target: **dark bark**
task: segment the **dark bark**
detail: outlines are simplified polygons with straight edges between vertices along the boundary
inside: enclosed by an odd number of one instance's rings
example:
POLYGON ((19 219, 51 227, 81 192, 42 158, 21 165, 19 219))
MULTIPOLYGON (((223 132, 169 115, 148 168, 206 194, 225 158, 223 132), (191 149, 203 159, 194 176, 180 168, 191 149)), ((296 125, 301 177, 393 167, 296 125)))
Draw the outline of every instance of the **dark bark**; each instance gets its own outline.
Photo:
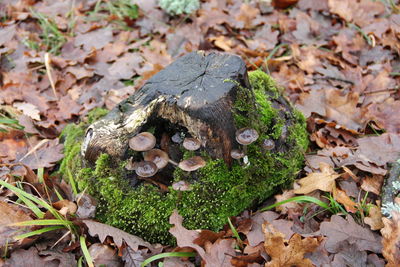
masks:
POLYGON ((229 155, 233 145, 235 129, 231 108, 239 85, 245 88, 250 88, 245 64, 241 58, 232 54, 214 53, 206 55, 202 52, 193 52, 177 60, 151 78, 138 92, 119 104, 103 119, 95 123, 88 128, 81 154, 92 164, 101 153, 107 153, 116 158, 123 158, 129 138, 142 131, 144 126, 149 123, 158 124, 167 121, 178 126, 186 128, 191 135, 201 140, 203 146, 212 157, 223 157, 228 163, 232 160, 229 155))

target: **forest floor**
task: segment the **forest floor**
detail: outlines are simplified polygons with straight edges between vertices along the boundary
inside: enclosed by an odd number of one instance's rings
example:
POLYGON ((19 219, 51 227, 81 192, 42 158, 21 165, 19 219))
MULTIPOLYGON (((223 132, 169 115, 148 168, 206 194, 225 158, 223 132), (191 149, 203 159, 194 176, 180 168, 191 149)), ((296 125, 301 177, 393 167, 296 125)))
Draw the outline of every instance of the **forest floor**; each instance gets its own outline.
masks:
POLYGON ((169 15, 159 8, 156 0, 68 0, 62 1, 2 0, 0 7, 0 266, 94 266, 139 266, 150 256, 173 252, 182 257, 166 257, 151 264, 161 266, 331 266, 400 266, 400 214, 400 203, 384 208, 383 212, 394 211, 390 219, 382 216, 381 187, 392 163, 400 157, 400 6, 396 0, 282 0, 267 1, 211 0, 201 1, 200 9, 189 15, 169 15), (84 192, 78 195, 70 183, 53 175, 64 155, 59 135, 67 124, 79 122, 95 107, 111 108, 143 85, 146 80, 180 56, 194 50, 223 51, 240 55, 245 61, 249 70, 261 69, 273 76, 291 101, 306 117, 311 143, 306 155, 305 165, 293 190, 282 191, 269 200, 268 204, 298 197, 269 211, 253 213, 249 211, 231 219, 232 225, 228 225, 219 233, 202 230, 197 231, 184 229, 177 213, 170 217, 176 222, 174 234, 180 247, 166 247, 149 243, 115 228, 84 219, 95 206, 84 192))

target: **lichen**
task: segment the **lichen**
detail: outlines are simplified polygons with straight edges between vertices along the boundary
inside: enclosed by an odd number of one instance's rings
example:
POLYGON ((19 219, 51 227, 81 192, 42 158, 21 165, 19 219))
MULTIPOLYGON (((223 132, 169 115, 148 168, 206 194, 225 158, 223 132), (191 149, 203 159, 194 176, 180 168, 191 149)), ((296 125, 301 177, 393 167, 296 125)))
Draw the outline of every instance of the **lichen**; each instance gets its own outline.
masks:
MULTIPOLYGON (((201 229, 220 230, 226 223, 228 217, 237 215, 247 208, 254 207, 273 194, 278 187, 289 185, 302 164, 304 152, 308 144, 308 138, 305 129, 305 120, 301 113, 296 111, 287 103, 289 110, 285 112, 273 107, 273 102, 277 100, 281 94, 272 78, 260 71, 254 71, 248 75, 254 91, 242 88, 238 90, 237 100, 234 104, 234 117, 237 128, 252 127, 260 133, 260 138, 246 148, 250 166, 244 166, 236 161, 229 168, 222 159, 212 159, 204 155, 207 165, 196 173, 197 180, 192 180, 192 191, 174 191, 171 186, 167 193, 152 185, 144 183, 132 188, 129 173, 123 168, 124 162, 115 167, 107 154, 103 154, 99 157, 94 168, 83 168, 79 160, 80 142, 84 135, 85 124, 70 125, 62 132, 65 139, 65 157, 60 168, 61 174, 73 173, 80 190, 85 190, 99 200, 96 219, 142 237, 151 242, 160 242, 164 244, 174 244, 174 239, 168 232, 171 226, 167 221, 174 208, 185 218, 184 225, 190 229, 201 229), (274 151, 264 151, 261 148, 262 141, 267 138, 273 140, 278 144, 274 151)), ((185 178, 185 173, 177 168, 173 175, 174 182, 185 178)), ((193 154, 185 153, 185 158, 193 154)))

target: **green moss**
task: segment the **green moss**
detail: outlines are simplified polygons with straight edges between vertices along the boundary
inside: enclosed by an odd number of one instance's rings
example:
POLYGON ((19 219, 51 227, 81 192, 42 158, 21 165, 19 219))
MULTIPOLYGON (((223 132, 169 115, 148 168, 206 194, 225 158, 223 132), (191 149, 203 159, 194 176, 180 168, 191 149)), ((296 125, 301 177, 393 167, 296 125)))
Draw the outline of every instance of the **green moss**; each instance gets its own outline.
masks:
MULTIPOLYGON (((192 180, 192 191, 176 191, 171 188, 168 193, 162 192, 154 185, 142 184, 134 188, 130 184, 129 174, 124 170, 122 162, 119 166, 114 166, 108 155, 102 155, 98 158, 95 169, 82 168, 79 158, 80 143, 76 140, 81 140, 84 135, 84 124, 78 125, 69 125, 62 134, 65 138, 65 150, 66 156, 60 168, 61 172, 65 174, 66 167, 74 173, 81 191, 87 187, 87 192, 96 197, 99 201, 96 219, 142 237, 151 242, 160 242, 164 244, 173 244, 174 240, 168 231, 171 226, 168 222, 170 215, 175 208, 185 218, 184 225, 190 229, 208 229, 216 231, 221 229, 227 221, 227 217, 236 215, 248 208, 260 203, 273 194, 278 187, 286 186, 290 184, 303 162, 303 154, 308 144, 308 138, 305 129, 305 118, 298 112, 285 112, 273 108, 272 104, 280 94, 273 80, 267 75, 259 70, 249 74, 255 98, 251 97, 252 91, 243 89, 238 90, 238 100, 234 103, 235 109, 234 117, 237 128, 246 127, 256 128, 261 137, 254 143, 247 147, 247 154, 249 158, 250 166, 243 166, 235 161, 230 169, 221 159, 208 159, 206 166, 196 173, 197 180, 192 180), (279 151, 264 151, 260 148, 263 140, 267 138, 275 140, 279 145, 279 139, 284 133, 284 126, 287 136, 279 151)), ((174 180, 178 181, 184 178, 186 174, 177 168, 174 173, 174 180)), ((184 158, 192 156, 193 152, 185 153, 184 158)))

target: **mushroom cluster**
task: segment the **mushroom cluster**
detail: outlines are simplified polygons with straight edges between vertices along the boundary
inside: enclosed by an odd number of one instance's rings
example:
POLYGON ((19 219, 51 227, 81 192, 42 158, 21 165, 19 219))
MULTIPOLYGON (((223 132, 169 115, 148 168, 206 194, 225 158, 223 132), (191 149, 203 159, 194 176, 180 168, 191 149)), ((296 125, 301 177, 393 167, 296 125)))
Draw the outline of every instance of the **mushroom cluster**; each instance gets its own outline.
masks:
MULTIPOLYGON (((139 162, 135 162, 131 159, 124 168, 130 170, 134 170, 139 177, 146 178, 154 176, 158 171, 166 167, 170 163, 176 166, 186 172, 190 172, 195 171, 205 166, 206 164, 205 160, 199 156, 195 156, 181 161, 177 163, 170 159, 167 153, 161 149, 155 148, 157 142, 155 136, 149 132, 141 132, 129 140, 129 146, 133 151, 142 152, 143 160, 139 162)), ((182 144, 183 148, 190 151, 198 150, 201 146, 201 142, 197 139, 187 137, 182 140, 179 133, 177 133, 171 138, 173 142, 182 144)))
POLYGON ((232 158, 237 159, 241 165, 241 160, 242 158, 244 163, 247 167, 249 164, 248 158, 246 154, 247 152, 247 146, 253 143, 259 138, 259 134, 258 133, 255 129, 246 127, 247 128, 242 128, 237 130, 235 134, 236 140, 239 144, 243 146, 243 150, 235 149, 232 150, 230 154, 232 158))

